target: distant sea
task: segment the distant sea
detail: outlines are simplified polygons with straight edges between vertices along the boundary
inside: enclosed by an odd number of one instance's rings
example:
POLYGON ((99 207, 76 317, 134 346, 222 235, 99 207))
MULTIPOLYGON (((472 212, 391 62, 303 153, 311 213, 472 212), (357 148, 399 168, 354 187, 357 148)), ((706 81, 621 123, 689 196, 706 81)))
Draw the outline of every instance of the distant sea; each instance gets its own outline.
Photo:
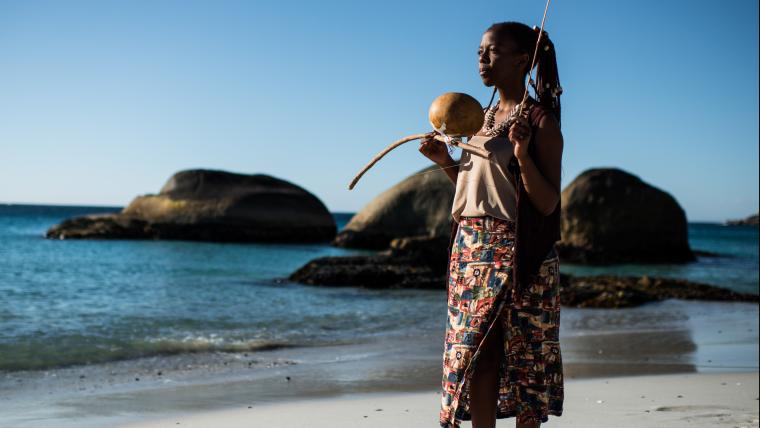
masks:
MULTIPOLYGON (((0 205, 0 371, 40 369, 167 355, 209 351, 243 352, 277 348, 352 343, 374 336, 402 334, 413 329, 442 330, 445 314, 445 295, 436 290, 367 290, 359 288, 315 287, 287 282, 287 275, 313 258, 331 255, 365 254, 369 251, 340 249, 325 245, 289 244, 228 244, 185 241, 123 240, 50 240, 43 237, 49 227, 67 218, 84 214, 120 211, 120 207, 0 205)), ((758 228, 707 223, 689 223, 689 239, 692 249, 718 253, 721 257, 700 257, 697 262, 681 265, 620 265, 601 268, 562 264, 563 272, 582 275, 608 274, 666 276, 710 284, 745 293, 758 293, 759 272, 758 228)), ((353 213, 333 213, 340 230, 353 213)))

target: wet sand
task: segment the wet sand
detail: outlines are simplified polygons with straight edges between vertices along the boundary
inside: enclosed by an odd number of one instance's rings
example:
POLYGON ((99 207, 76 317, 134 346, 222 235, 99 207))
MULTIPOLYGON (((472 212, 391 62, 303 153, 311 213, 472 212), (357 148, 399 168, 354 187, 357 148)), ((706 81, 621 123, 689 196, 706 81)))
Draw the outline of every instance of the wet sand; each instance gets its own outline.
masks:
MULTIPOLYGON (((750 373, 714 373, 602 378, 571 381, 567 383, 564 413, 559 417, 551 416, 545 425, 569 427, 606 427, 613 426, 623 428, 660 427, 713 427, 717 426, 758 427, 758 372, 750 373)), ((438 390, 414 393, 380 393, 239 407, 229 410, 177 415, 173 417, 126 425, 121 428, 154 428, 179 426, 198 428, 237 427, 320 428, 389 427, 436 427, 440 396, 438 390)), ((514 427, 514 418, 497 420, 497 427, 514 427)), ((471 426, 471 422, 465 420, 461 426, 471 426)))
MULTIPOLYGON (((0 426, 25 427, 101 427, 195 415, 227 409, 263 409, 280 402, 296 403, 319 399, 331 406, 345 406, 347 396, 365 397, 369 402, 383 395, 392 401, 404 394, 416 392, 429 399, 440 385, 441 358, 443 349, 443 329, 377 336, 362 343, 310 348, 286 348, 246 354, 195 354, 136 360, 39 372, 16 372, 4 374, 0 380, 0 426)), ((758 304, 667 301, 639 308, 608 310, 563 308, 561 337, 566 379, 568 383, 566 413, 575 414, 581 404, 573 390, 586 382, 601 382, 588 387, 594 389, 623 377, 669 373, 692 376, 713 375, 738 376, 745 380, 757 375, 758 341, 758 304)), ((701 380, 692 385, 675 382, 679 377, 669 377, 682 394, 712 385, 701 380)), ((437 400, 414 402, 436 415, 437 400)), ((640 384, 633 384, 612 384, 624 391, 640 384)), ((394 426, 425 426, 405 424, 407 419, 397 419, 394 426)), ((298 404, 286 413, 301 412, 298 404)), ((431 423, 429 412, 425 417, 425 424, 431 423)))

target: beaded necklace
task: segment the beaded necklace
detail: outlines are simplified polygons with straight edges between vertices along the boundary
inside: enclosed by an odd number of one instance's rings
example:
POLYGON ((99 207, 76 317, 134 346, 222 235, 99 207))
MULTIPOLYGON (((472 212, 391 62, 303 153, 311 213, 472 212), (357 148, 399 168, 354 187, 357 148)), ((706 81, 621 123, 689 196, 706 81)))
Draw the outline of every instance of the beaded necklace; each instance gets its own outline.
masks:
MULTIPOLYGON (((510 111, 506 119, 495 125, 495 113, 499 107, 498 101, 495 106, 489 107, 486 113, 484 123, 484 131, 487 136, 494 137, 501 137, 508 138, 509 129, 517 119, 518 115, 520 115, 527 119, 534 103, 526 101, 533 98, 529 97, 525 100, 528 108, 521 108, 521 103, 517 103, 510 111)), ((508 162, 507 169, 512 175, 508 178, 514 186, 518 186, 517 182, 521 176, 519 163, 513 155, 508 162)))
MULTIPOLYGON (((520 107, 521 103, 515 104, 508 114, 506 119, 495 125, 495 114, 499 107, 498 101, 495 106, 489 107, 486 113, 484 128, 486 135, 493 137, 506 136, 508 133, 509 129, 516 119, 521 110, 520 107)), ((529 109, 522 109, 523 116, 528 116, 529 109)))

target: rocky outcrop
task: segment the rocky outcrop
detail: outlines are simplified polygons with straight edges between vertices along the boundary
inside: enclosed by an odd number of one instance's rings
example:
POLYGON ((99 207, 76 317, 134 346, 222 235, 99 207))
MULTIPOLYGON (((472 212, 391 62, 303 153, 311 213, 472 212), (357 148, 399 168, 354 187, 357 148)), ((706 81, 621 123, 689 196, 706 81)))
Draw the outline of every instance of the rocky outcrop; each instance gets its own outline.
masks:
POLYGON ((739 225, 758 226, 759 224, 760 218, 758 213, 750 216, 744 219, 732 220, 727 220, 724 225, 735 226, 739 225))
POLYGON ((557 245, 563 261, 589 264, 634 263, 681 263, 697 260, 689 247, 686 215, 684 211, 673 197, 666 192, 644 182, 636 176, 616 168, 597 168, 584 171, 562 191, 562 241, 557 245))
POLYGON ((335 239, 333 245, 341 247, 376 249, 386 249, 393 239, 416 236, 447 237, 450 232, 451 207, 453 202, 454 187, 443 170, 434 165, 410 176, 379 195, 357 213, 341 231, 335 239))
POLYGON ((759 295, 738 293, 723 288, 692 282, 687 280, 662 277, 601 275, 597 276, 582 276, 562 275, 561 286, 561 303, 566 306, 604 308, 617 308, 638 306, 645 303, 669 299, 723 301, 735 301, 758 302, 760 299, 759 295))
MULTIPOLYGON (((690 261, 696 258, 689 247, 684 211, 670 195, 619 169, 592 169, 582 174, 562 192, 563 220, 562 240, 557 245, 562 262, 600 263, 639 262, 645 263, 690 261)), ((293 273, 288 279, 296 282, 320 286, 354 286, 372 288, 420 288, 445 290, 448 261, 447 249, 449 236, 448 221, 450 202, 435 208, 446 215, 444 233, 431 233, 435 228, 408 213, 419 185, 406 187, 402 182, 368 205, 354 224, 352 233, 373 242, 374 247, 390 242, 385 250, 373 255, 345 257, 322 257, 311 261, 293 273), (416 228, 402 232, 399 238, 389 231, 403 230, 400 219, 414 217, 418 221, 416 228), (398 224, 384 225, 380 213, 395 217, 398 224)), ((560 273, 562 304, 567 306, 609 308, 637 306, 649 302, 673 298, 695 300, 758 301, 758 295, 737 293, 722 288, 680 279, 610 275, 594 276, 576 276, 560 273)), ((453 186, 440 175, 440 192, 453 191, 453 186)), ((705 251, 704 256, 720 256, 705 251)), ((407 178, 413 184, 417 177, 407 178)))
MULTIPOLYGON (((321 286, 380 288, 417 288, 446 290, 446 263, 442 265, 436 253, 441 245, 432 238, 414 238, 405 240, 395 240, 389 249, 376 255, 343 257, 323 257, 311 261, 292 274, 288 279, 300 283, 321 286)), ((574 276, 560 272, 561 304, 565 306, 603 308, 618 308, 638 306, 650 302, 674 298, 689 300, 738 301, 758 302, 759 295, 737 293, 723 288, 673 278, 604 275, 598 276, 574 276)))
POLYGON ((442 287, 447 269, 446 252, 448 243, 446 237, 418 236, 414 237, 394 239, 387 250, 369 256, 331 256, 314 259, 290 275, 289 280, 301 283, 315 285, 348 286, 359 286, 369 288, 418 288, 437 289, 442 287))
POLYGON ((333 239, 336 232, 336 225, 332 215, 317 197, 295 184, 264 174, 247 175, 216 170, 195 169, 176 172, 157 194, 148 194, 137 197, 119 213, 88 215, 69 219, 48 229, 46 236, 53 239, 86 238, 119 239, 172 239, 229 242, 321 242, 333 239))
MULTIPOLYGON (((585 171, 562 191, 562 239, 557 245, 563 261, 584 264, 641 263, 679 263, 695 261, 696 257, 689 246, 686 215, 676 200, 666 192, 644 182, 634 175, 616 168, 596 168, 585 171)), ((335 246, 384 250, 393 239, 417 236, 446 237, 450 230, 450 212, 454 188, 443 171, 436 171, 437 166, 431 166, 407 178, 379 195, 354 216, 333 242, 335 246)))

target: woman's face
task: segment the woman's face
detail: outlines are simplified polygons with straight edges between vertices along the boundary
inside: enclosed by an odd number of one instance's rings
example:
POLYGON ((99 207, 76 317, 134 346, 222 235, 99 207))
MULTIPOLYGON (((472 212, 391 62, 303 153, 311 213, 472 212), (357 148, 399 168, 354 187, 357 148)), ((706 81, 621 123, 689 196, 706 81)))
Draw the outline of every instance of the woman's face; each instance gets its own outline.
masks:
POLYGON ((512 80, 521 78, 521 71, 525 66, 528 55, 518 51, 514 42, 510 40, 498 40, 492 32, 488 31, 483 34, 478 51, 479 65, 479 73, 485 86, 502 86, 512 81, 512 80))

